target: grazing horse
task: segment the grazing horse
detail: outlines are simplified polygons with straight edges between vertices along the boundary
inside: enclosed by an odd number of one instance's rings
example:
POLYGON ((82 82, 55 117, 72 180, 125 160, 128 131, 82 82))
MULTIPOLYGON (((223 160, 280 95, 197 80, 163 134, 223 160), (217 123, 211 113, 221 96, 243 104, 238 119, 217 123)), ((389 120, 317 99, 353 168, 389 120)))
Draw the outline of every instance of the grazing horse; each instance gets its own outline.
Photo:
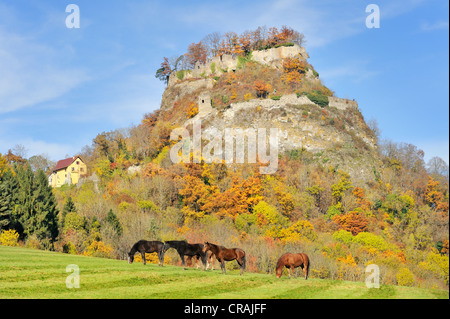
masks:
POLYGON ((233 248, 229 249, 222 246, 217 245, 207 242, 205 242, 203 249, 204 252, 210 251, 214 254, 216 258, 220 263, 223 275, 226 273, 225 268, 225 261, 229 261, 236 260, 240 267, 240 275, 242 275, 246 264, 246 260, 245 251, 239 248, 233 248))
POLYGON ((163 266, 165 249, 164 248, 164 243, 159 241, 152 241, 140 240, 134 244, 128 254, 128 262, 131 264, 134 260, 134 256, 136 252, 140 252, 143 260, 143 264, 145 265, 146 264, 145 253, 150 253, 157 252, 159 261, 159 266, 163 266))
POLYGON ((185 241, 165 241, 165 250, 172 248, 176 249, 181 259, 183 267, 187 268, 186 267, 185 256, 194 257, 194 256, 201 260, 205 269, 207 256, 203 249, 203 244, 190 244, 185 241))
POLYGON ((300 266, 303 270, 305 276, 305 280, 307 279, 309 271, 310 263, 309 259, 307 255, 303 253, 284 253, 279 259, 276 266, 276 278, 280 278, 282 274, 283 267, 286 267, 288 270, 289 278, 291 275, 291 270, 295 276, 295 268, 300 266))

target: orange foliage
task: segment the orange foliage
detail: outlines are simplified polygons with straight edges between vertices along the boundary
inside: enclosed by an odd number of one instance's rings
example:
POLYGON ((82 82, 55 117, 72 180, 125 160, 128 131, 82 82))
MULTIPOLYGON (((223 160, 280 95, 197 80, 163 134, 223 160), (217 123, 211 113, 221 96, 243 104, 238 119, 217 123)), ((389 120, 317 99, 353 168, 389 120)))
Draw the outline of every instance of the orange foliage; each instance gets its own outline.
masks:
POLYGON ((192 118, 198 114, 199 110, 198 105, 193 102, 192 101, 189 105, 188 114, 188 118, 192 118))
POLYGON ((271 85, 260 80, 258 80, 254 82, 254 88, 256 91, 256 93, 257 97, 261 97, 265 98, 272 89, 272 87, 271 85))
POLYGON ((436 211, 439 211, 448 212, 449 207, 449 203, 445 200, 443 192, 440 189, 440 182, 435 180, 430 176, 426 187, 425 196, 425 200, 430 206, 435 208, 436 211))
POLYGON ((350 232, 355 236, 359 233, 362 232, 367 231, 367 226, 369 222, 368 221, 366 217, 361 214, 357 212, 352 211, 343 215, 336 215, 333 217, 333 221, 340 225, 342 229, 346 230, 350 232))
POLYGON ((370 211, 371 205, 370 201, 367 200, 363 189, 360 187, 355 187, 352 192, 352 193, 356 198, 357 203, 360 208, 367 212, 368 211, 370 211))

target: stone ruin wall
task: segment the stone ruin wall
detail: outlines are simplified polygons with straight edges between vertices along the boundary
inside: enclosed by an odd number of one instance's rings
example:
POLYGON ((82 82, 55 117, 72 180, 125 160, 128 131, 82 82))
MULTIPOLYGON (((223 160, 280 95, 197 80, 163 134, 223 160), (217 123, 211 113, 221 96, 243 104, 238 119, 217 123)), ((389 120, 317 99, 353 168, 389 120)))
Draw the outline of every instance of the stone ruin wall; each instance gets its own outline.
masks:
MULTIPOLYGON (((204 64, 197 62, 192 70, 184 70, 183 80, 187 79, 191 79, 204 77, 205 78, 211 75, 219 76, 225 72, 231 71, 235 71, 238 65, 238 58, 233 55, 225 54, 225 55, 213 57, 204 64)), ((281 61, 286 58, 300 56, 306 61, 309 56, 303 47, 296 45, 289 47, 280 46, 282 47, 261 50, 252 52, 252 60, 264 64, 277 68, 281 68, 281 61)), ((176 84, 180 81, 177 77, 177 72, 172 72, 169 76, 169 78, 167 86, 169 87, 176 84)))
MULTIPOLYGON (((219 76, 225 72, 236 70, 238 63, 238 58, 232 55, 223 55, 212 58, 205 64, 197 63, 193 70, 184 70, 184 75, 183 80, 192 79, 189 81, 181 81, 177 78, 176 71, 170 74, 167 87, 178 85, 183 87, 183 93, 192 92, 200 88, 206 89, 198 96, 199 116, 203 117, 207 115, 212 111, 211 100, 208 90, 213 87, 213 80, 208 76, 213 75, 219 76)), ((281 68, 282 60, 286 58, 300 56, 306 61, 309 56, 303 47, 296 45, 289 47, 280 47, 257 51, 252 51, 252 60, 264 64, 277 68, 281 68)), ((297 97, 296 94, 283 95, 280 100, 264 99, 254 99, 246 102, 232 103, 229 108, 236 109, 258 106, 257 105, 267 108, 277 107, 288 104, 298 105, 305 104, 315 104, 305 96, 297 97)), ((358 108, 357 102, 353 100, 344 99, 336 97, 329 97, 329 107, 336 107, 337 109, 344 110, 350 107, 354 108, 358 108)), ((308 70, 307 76, 314 79, 312 71, 308 70)))

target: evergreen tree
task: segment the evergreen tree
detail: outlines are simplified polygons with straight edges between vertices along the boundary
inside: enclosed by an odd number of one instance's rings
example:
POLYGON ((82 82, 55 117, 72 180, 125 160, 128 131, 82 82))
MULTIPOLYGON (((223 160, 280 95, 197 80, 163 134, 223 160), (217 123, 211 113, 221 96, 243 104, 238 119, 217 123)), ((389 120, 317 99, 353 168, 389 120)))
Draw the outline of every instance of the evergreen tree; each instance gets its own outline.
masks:
POLYGON ((17 190, 17 183, 15 179, 13 174, 8 169, 3 175, 0 179, 0 229, 7 229, 14 228, 14 214, 15 198, 14 194, 17 190))
POLYGON ((56 205, 56 200, 49 185, 47 177, 43 171, 39 170, 35 176, 29 164, 27 165, 15 166, 15 170, 18 182, 17 201, 16 209, 17 219, 20 225, 20 231, 18 231, 22 238, 35 234, 43 244, 50 248, 58 235, 58 224, 57 219, 58 211, 56 205))
POLYGON ((106 220, 107 222, 111 224, 119 236, 122 234, 122 227, 118 218, 114 213, 112 209, 111 208, 107 215, 106 220))
POLYGON ((74 212, 74 213, 77 212, 76 206, 75 205, 71 197, 69 196, 66 201, 63 208, 62 212, 61 221, 61 228, 64 228, 64 224, 66 215, 69 213, 74 212))
POLYGON ((30 166, 19 165, 15 165, 14 168, 18 184, 17 197, 17 203, 16 207, 15 216, 17 223, 16 231, 19 233, 21 239, 23 239, 27 236, 32 234, 35 227, 34 225, 36 220, 36 211, 34 203, 33 191, 34 175, 32 171, 30 166))
POLYGON ((52 245, 59 233, 58 226, 58 212, 56 201, 50 185, 49 187, 48 179, 44 171, 39 170, 35 178, 34 194, 37 209, 36 222, 36 228, 35 232, 40 239, 49 240, 52 245))

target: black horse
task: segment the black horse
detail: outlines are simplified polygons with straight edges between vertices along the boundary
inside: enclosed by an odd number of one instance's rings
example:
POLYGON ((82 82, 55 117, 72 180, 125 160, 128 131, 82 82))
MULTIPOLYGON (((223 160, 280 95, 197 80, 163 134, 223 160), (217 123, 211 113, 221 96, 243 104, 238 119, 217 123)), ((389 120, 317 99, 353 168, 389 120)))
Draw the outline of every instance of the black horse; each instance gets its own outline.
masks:
POLYGON ((193 257, 195 256, 201 260, 205 269, 206 265, 207 254, 203 250, 203 244, 190 244, 185 241, 166 241, 164 247, 165 252, 170 248, 176 249, 181 259, 183 267, 186 267, 185 256, 193 257))
POLYGON ((146 264, 145 253, 150 253, 157 252, 159 261, 159 266, 163 266, 165 249, 164 243, 159 241, 152 241, 140 240, 134 244, 128 254, 128 261, 130 264, 133 262, 135 253, 140 251, 143 261, 144 266, 146 264))

